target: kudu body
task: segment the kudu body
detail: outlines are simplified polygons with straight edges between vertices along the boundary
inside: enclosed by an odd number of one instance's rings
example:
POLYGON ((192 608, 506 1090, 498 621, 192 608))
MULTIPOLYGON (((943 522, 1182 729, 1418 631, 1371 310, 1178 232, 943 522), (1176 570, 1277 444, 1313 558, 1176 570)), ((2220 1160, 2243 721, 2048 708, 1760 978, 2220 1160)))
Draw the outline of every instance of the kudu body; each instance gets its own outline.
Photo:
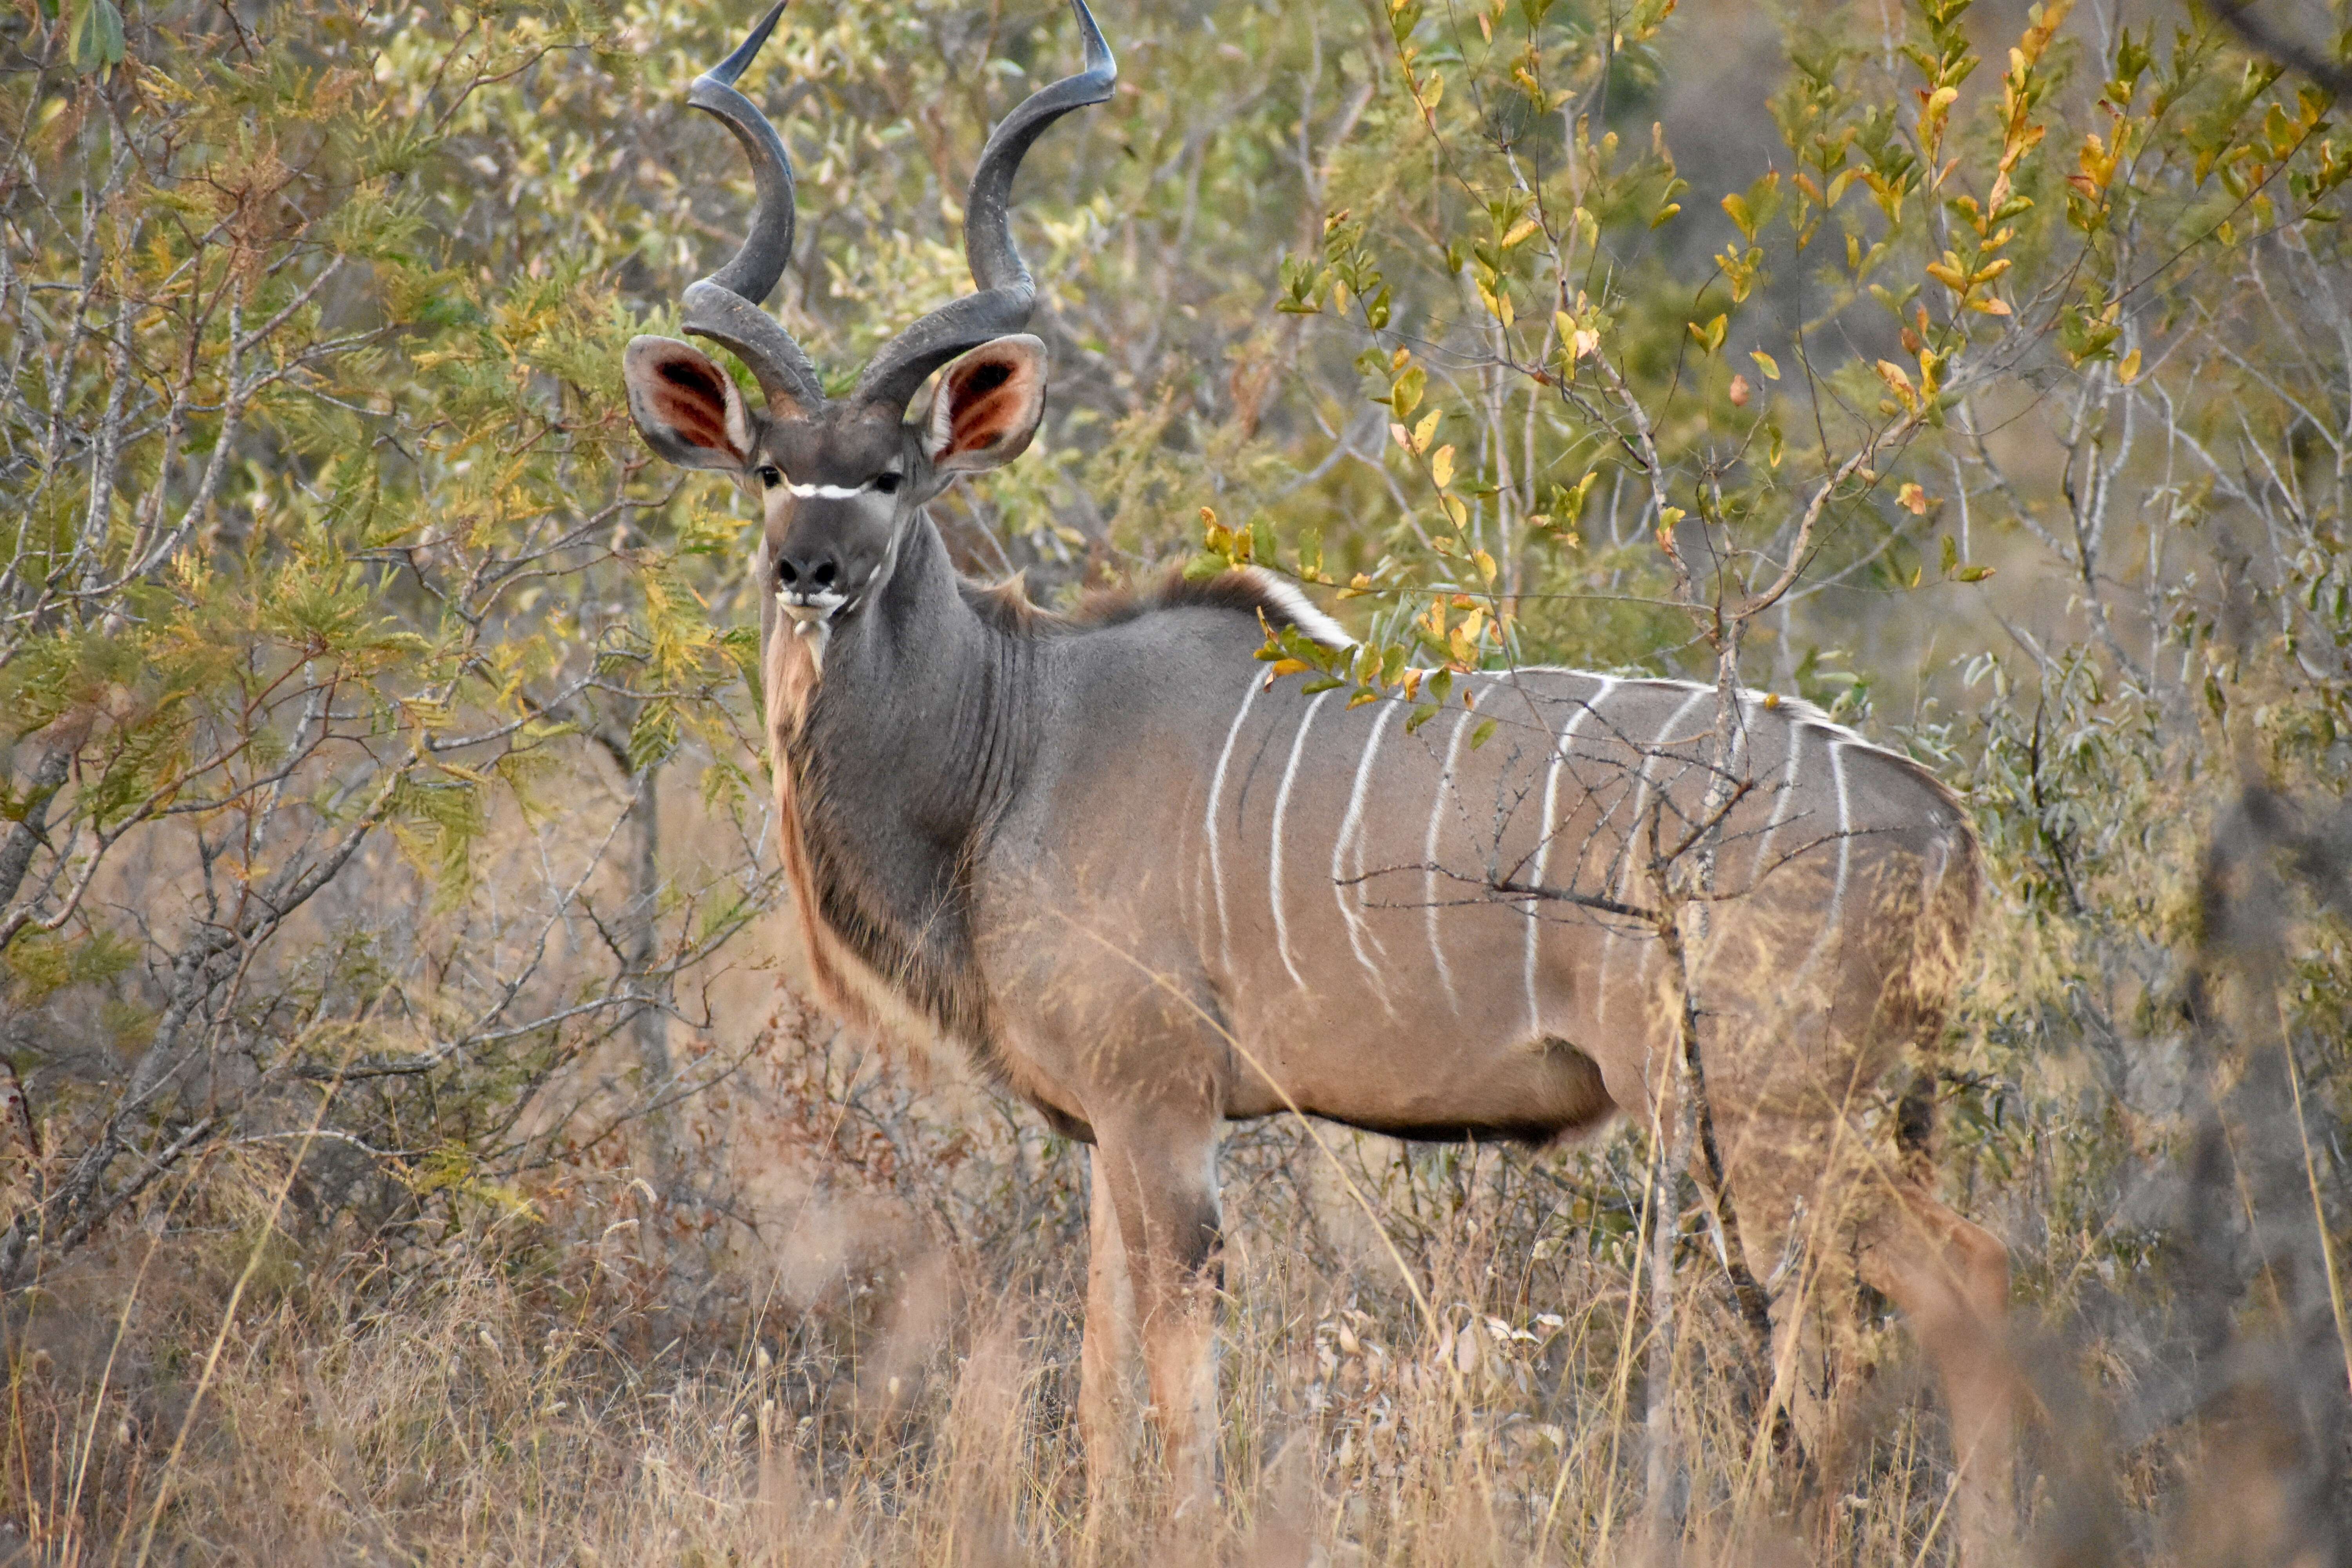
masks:
POLYGON ((1769 1271, 1802 1220, 1816 1255, 1843 1254, 1906 1312, 1943 1376, 1965 1468, 1962 1506, 1982 1530, 2005 1510, 2011 1413, 1997 1338, 2008 1277, 2001 1246, 1938 1203, 1919 1171, 1862 1153, 1855 1121, 1872 1084, 1905 1047, 1938 1029, 1979 890, 1976 845, 1953 799, 1922 770, 1794 704, 1740 695, 1727 770, 1716 760, 1717 694, 1685 683, 1536 668, 1470 678, 1476 704, 1412 728, 1399 697, 1349 707, 1342 690, 1307 696, 1255 660, 1268 624, 1342 637, 1293 591, 1253 572, 1161 588, 1062 618, 961 580, 920 506, 955 474, 1017 456, 1043 411, 1043 347, 1018 334, 1033 289, 1006 232, 1005 200, 1021 153, 1052 118, 1109 95, 1110 55, 1078 0, 1088 70, 1037 93, 991 137, 968 202, 968 248, 981 292, 927 317, 878 355, 849 398, 828 402, 804 356, 761 309, 791 247, 791 171, 774 131, 730 86, 782 8, 693 91, 752 153, 762 205, 743 256, 687 293, 687 326, 744 357, 768 396, 753 412, 723 371, 682 342, 639 338, 628 355, 630 402, 651 445, 672 459, 732 473, 767 499, 759 563, 769 723, 785 861, 819 984, 840 1008, 910 1005, 1093 1152, 1092 1245, 1080 1413, 1093 1472, 1126 1452, 1111 1405, 1129 1328, 1139 1330, 1177 1496, 1198 1501, 1213 1488, 1213 1299, 1220 1275, 1216 1148, 1223 1121, 1294 1110, 1408 1137, 1556 1140, 1623 1113, 1672 1127, 1681 1000, 1659 940, 1660 846, 1705 839, 1711 889, 1690 969, 1715 1126, 1751 1257, 1769 1271), (943 369, 927 411, 908 420, 911 395, 943 369))

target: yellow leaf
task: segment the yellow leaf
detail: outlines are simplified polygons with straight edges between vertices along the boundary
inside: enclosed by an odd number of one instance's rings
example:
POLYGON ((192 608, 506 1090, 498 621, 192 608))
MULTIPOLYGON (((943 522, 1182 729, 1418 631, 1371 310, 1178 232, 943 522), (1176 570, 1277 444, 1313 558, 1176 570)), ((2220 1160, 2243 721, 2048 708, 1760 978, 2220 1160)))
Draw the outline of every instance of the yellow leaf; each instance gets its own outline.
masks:
POLYGON ((1416 453, 1425 450, 1442 416, 1442 410, 1432 409, 1423 417, 1412 433, 1409 448, 1416 453))
POLYGON ((1659 522, 1661 530, 1670 530, 1686 515, 1685 510, 1677 507, 1669 506, 1662 509, 1659 514, 1659 522))
POLYGON ((1760 351, 1756 351, 1751 353, 1751 358, 1767 379, 1777 382, 1780 376, 1780 369, 1775 360, 1769 355, 1760 351))
POLYGON ((1431 460, 1431 472, 1433 482, 1442 489, 1449 484, 1454 473, 1454 447, 1448 445, 1438 449, 1431 460))
POLYGON ((1524 219, 1513 227, 1502 239, 1502 248, 1508 249, 1519 245, 1538 231, 1539 226, 1535 219, 1524 219))
POLYGON ((1917 397, 1908 376, 1902 367, 1889 361, 1882 359, 1876 362, 1875 371, 1906 409, 1916 409, 1917 403, 1917 397))
POLYGON ((1473 559, 1485 581, 1491 584, 1497 575, 1496 564, 1489 553, 1482 549, 1474 552, 1473 559))
POLYGON ((2141 374, 2142 363, 2142 352, 2135 347, 2117 366, 2117 378, 2122 384, 2128 385, 2137 381, 2141 374))
POLYGON ((1924 515, 1931 503, 1931 500, 1921 486, 1915 482, 1906 482, 1898 491, 1898 503, 1915 515, 1924 515))

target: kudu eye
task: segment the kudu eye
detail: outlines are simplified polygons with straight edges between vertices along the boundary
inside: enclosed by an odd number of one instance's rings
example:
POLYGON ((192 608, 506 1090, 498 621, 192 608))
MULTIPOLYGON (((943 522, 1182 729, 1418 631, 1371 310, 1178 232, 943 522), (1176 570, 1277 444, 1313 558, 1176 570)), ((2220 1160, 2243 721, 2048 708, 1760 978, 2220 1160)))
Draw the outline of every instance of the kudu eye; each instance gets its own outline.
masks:
POLYGON ((762 464, 756 470, 757 477, 764 489, 772 489, 783 482, 783 476, 780 468, 772 464, 762 464))
POLYGON ((895 472, 886 472, 877 476, 872 481, 873 488, 879 493, 887 495, 895 493, 900 487, 903 476, 895 472))

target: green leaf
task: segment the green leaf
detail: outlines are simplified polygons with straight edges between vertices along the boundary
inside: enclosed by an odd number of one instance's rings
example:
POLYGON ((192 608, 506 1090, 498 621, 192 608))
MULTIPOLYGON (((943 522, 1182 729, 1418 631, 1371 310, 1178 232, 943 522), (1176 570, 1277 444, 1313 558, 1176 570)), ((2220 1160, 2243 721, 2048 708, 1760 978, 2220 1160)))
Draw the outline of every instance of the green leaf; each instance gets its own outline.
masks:
POLYGON ((1253 519, 1247 533, 1252 544, 1251 556, 1255 561, 1271 563, 1276 560, 1276 541, 1270 522, 1264 515, 1253 519))
POLYGON ((124 21, 113 0, 83 0, 69 27, 69 60, 76 73, 83 75, 97 73, 121 64, 125 57, 124 21))

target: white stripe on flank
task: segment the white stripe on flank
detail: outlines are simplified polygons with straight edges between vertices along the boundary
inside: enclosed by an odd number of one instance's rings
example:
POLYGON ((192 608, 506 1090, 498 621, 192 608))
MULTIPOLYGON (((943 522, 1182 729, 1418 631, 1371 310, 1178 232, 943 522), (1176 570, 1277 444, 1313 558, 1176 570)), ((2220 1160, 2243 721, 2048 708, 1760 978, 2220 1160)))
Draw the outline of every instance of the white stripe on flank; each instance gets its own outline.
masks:
POLYGON ((1829 910, 1829 922, 1834 923, 1840 914, 1843 890, 1848 876, 1852 839, 1848 785, 1843 759, 1843 746, 1833 740, 1829 746, 1830 759, 1837 794, 1839 827, 1839 864, 1829 910))
POLYGON ((1203 817, 1203 833, 1206 839, 1218 921, 1221 957, 1227 974, 1231 973, 1232 957, 1217 816, 1228 764, 1239 734, 1262 684, 1263 675, 1255 669, 1250 673, 1243 701, 1235 714, 1213 773, 1203 817))
POLYGON ((1287 940, 1286 920, 1284 912, 1282 879, 1284 828, 1288 797, 1297 771, 1305 742, 1318 711, 1331 693, 1328 690, 1317 695, 1301 717, 1276 800, 1271 826, 1268 878, 1270 904, 1276 929, 1278 952, 1294 983, 1304 989, 1306 984, 1293 960, 1287 940))
MULTIPOLYGON (((1648 808, 1651 781, 1650 770, 1657 759, 1658 748, 1664 744, 1692 709, 1713 693, 1714 688, 1677 682, 1672 684, 1688 689, 1692 693, 1674 712, 1644 751, 1634 806, 1628 820, 1622 870, 1612 878, 1609 896, 1625 902, 1624 880, 1642 840, 1643 814, 1648 808)), ((1619 937, 1615 927, 1604 927, 1601 961, 1595 983, 1595 1026, 1605 1021, 1610 998, 1607 979, 1619 937)))
POLYGON ((1438 843, 1444 807, 1453 784, 1458 752, 1473 714, 1466 707, 1459 712, 1436 788, 1426 838, 1424 855, 1425 889, 1425 920, 1427 938, 1434 963, 1450 1004, 1458 1011, 1459 1001, 1439 935, 1437 892, 1437 863, 1438 843))
MULTIPOLYGON (((1601 701, 1619 682, 1614 677, 1595 677, 1599 684, 1590 696, 1578 701, 1576 711, 1556 737, 1547 771, 1542 814, 1539 822, 1540 837, 1529 880, 1532 886, 1541 887, 1558 826, 1556 819, 1558 776, 1570 743, 1586 718, 1593 713, 1601 701)), ((1537 991, 1537 974, 1540 922, 1535 918, 1539 898, 1530 894, 1522 907, 1527 921, 1525 950, 1525 983, 1531 1037, 1542 1037, 1541 1015, 1537 991)))
MULTIPOLYGON (((1832 720, 1820 706, 1804 699, 1768 693, 1757 689, 1741 688, 1738 696, 1743 702, 1753 702, 1794 722, 1809 722, 1849 743, 1885 755, 1924 772, 1927 770, 1906 753, 1872 742, 1848 726, 1832 720)), ((1667 677, 1642 676, 1629 679, 1629 683, 1653 688, 1709 692, 1716 690, 1714 684, 1667 677)), ((1518 667, 1517 674, 1549 672, 1603 679, 1594 672, 1551 665, 1525 665, 1518 667)))
POLYGON ((1363 867, 1360 841, 1357 842, 1352 872, 1343 866, 1343 858, 1360 831, 1371 766, 1386 725, 1402 704, 1392 700, 1382 700, 1355 775, 1344 817, 1334 845, 1331 871, 1335 900, 1347 924, 1352 951, 1378 990, 1384 1009, 1393 1017, 1395 1009, 1388 994, 1383 975, 1368 952, 1364 942, 1369 931, 1361 912, 1364 904, 1363 867), (1351 909, 1347 893, 1348 878, 1354 877, 1356 904, 1351 909))
POLYGON ((1829 903, 1817 937, 1796 973, 1797 979, 1806 976, 1829 945, 1841 919, 1843 890, 1848 876, 1852 844, 1849 796, 1843 758, 1843 740, 1831 726, 1817 726, 1830 732, 1824 743, 1837 799, 1838 866, 1829 903))
POLYGON ((1790 804, 1793 798, 1799 764, 1802 732, 1795 722, 1787 725, 1787 754, 1776 802, 1759 843, 1755 866, 1750 878, 1751 888, 1759 885, 1772 868, 1766 863, 1773 838, 1787 815, 1790 804))

